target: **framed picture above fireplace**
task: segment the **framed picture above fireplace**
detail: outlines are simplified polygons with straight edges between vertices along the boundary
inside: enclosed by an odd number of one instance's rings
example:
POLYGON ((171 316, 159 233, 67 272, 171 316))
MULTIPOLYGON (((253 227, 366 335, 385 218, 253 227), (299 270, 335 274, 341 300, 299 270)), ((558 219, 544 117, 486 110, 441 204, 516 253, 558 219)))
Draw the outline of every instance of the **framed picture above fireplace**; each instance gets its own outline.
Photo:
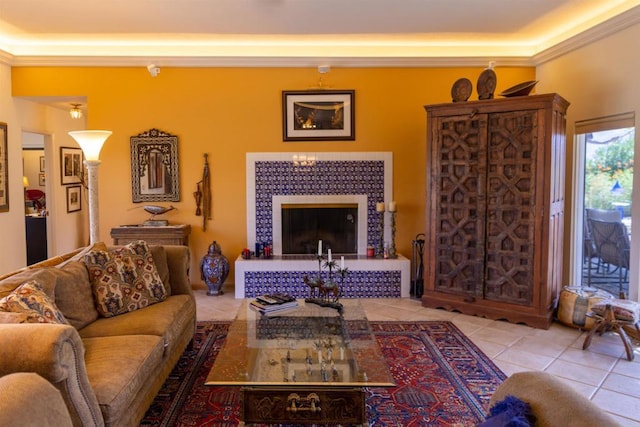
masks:
POLYGON ((328 90, 310 91, 282 91, 283 119, 283 141, 316 141, 339 140, 355 140, 355 111, 354 104, 355 90, 328 90))

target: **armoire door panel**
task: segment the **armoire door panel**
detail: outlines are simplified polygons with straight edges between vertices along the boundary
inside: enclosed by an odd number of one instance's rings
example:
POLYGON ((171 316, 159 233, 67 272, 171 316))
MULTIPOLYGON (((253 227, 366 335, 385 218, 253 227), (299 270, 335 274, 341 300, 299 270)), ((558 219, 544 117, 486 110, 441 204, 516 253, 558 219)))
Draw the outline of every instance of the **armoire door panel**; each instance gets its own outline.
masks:
POLYGON ((484 172, 486 159, 485 132, 486 117, 480 116, 470 120, 467 116, 448 118, 437 123, 440 139, 434 148, 439 167, 432 169, 436 172, 432 178, 440 202, 436 214, 437 231, 434 240, 436 257, 435 270, 435 287, 442 292, 450 292, 468 295, 483 294, 476 278, 483 273, 484 255, 483 235, 485 188, 484 172))

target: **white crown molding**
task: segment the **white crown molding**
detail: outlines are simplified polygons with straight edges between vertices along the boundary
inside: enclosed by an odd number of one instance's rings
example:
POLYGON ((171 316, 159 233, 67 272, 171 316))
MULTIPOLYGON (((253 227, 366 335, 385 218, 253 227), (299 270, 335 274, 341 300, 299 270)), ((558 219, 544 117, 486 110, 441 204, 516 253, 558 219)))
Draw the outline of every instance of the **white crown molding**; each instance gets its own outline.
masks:
POLYGON ((590 44, 600 40, 640 23, 640 6, 631 9, 625 12, 599 24, 536 54, 531 58, 534 65, 538 66, 590 44))
POLYGON ((155 56, 151 58, 143 57, 104 57, 100 56, 90 57, 67 56, 63 57, 42 57, 38 56, 16 57, 11 56, 10 65, 17 66, 85 66, 126 67, 137 66, 146 67, 150 62, 162 67, 270 67, 315 68, 321 63, 336 67, 364 68, 371 67, 415 67, 419 68, 438 67, 486 67, 490 61, 495 62, 496 66, 533 66, 532 58, 524 57, 490 56, 464 57, 326 57, 216 57, 195 57, 155 56))
POLYGON ((82 47, 77 46, 67 49, 53 48, 48 55, 11 54, 9 48, 0 49, 0 62, 13 66, 93 66, 116 67, 146 66, 151 63, 166 67, 315 67, 321 63, 336 67, 364 68, 369 67, 470 67, 487 66, 489 61, 494 61, 497 66, 537 66, 634 25, 640 22, 640 6, 636 6, 614 17, 539 52, 530 45, 508 45, 446 46, 442 45, 422 46, 367 46, 367 51, 375 54, 366 56, 349 56, 345 47, 322 46, 318 50, 311 48, 302 55, 289 46, 265 46, 264 54, 256 55, 254 49, 246 46, 234 48, 233 56, 223 54, 224 50, 218 50, 213 46, 199 50, 197 54, 189 55, 190 46, 173 47, 182 53, 176 54, 163 54, 156 46, 147 50, 143 46, 127 47, 120 46, 119 55, 113 55, 113 46, 92 47, 92 55, 85 55, 82 47), (411 53, 401 56, 393 56, 396 50, 411 53), (76 52, 75 54, 57 55, 56 51, 76 52), (332 51, 330 55, 316 54, 322 51, 332 51), (109 54, 97 54, 101 49, 109 54), (472 57, 467 53, 476 52, 472 57))

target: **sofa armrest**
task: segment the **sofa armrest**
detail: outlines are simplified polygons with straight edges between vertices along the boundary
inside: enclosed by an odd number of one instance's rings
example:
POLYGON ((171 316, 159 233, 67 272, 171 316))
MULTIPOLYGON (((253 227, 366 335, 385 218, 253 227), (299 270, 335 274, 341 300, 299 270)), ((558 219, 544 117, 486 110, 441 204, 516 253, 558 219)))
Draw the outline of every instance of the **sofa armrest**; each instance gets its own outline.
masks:
POLYGON ((605 427, 620 426, 609 415, 595 404, 565 383, 548 373, 537 371, 515 373, 505 380, 498 388, 491 398, 490 407, 510 395, 528 403, 531 407, 533 413, 536 417, 536 427, 570 426, 591 427, 605 427))
POLYGON ((48 426, 71 427, 72 423, 67 407, 59 391, 50 383, 40 376, 34 373, 21 372, 7 375, 0 377, 0 425, 7 426, 48 426))
POLYGON ((97 399, 89 382, 84 361, 84 346, 76 329, 69 325, 49 324, 0 324, 0 376, 18 372, 35 372, 50 382, 60 391, 69 411, 74 425, 91 426, 103 426, 104 423, 97 399))
POLYGON ((167 256, 167 262, 170 274, 171 292, 173 294, 186 294, 194 296, 189 277, 190 259, 190 252, 188 246, 170 245, 163 245, 167 256))

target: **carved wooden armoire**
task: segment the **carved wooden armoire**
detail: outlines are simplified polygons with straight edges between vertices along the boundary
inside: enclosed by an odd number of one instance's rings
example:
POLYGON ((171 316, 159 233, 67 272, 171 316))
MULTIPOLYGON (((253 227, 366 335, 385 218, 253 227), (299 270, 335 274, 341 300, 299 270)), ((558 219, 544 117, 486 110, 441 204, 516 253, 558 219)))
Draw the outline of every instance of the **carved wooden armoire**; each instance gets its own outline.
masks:
POLYGON ((569 103, 556 93, 499 99, 452 103, 427 106, 427 169, 425 273, 425 287, 421 302, 424 307, 441 308, 494 319, 501 319, 547 329, 550 325, 562 282, 566 140, 565 135, 565 114, 569 103))

